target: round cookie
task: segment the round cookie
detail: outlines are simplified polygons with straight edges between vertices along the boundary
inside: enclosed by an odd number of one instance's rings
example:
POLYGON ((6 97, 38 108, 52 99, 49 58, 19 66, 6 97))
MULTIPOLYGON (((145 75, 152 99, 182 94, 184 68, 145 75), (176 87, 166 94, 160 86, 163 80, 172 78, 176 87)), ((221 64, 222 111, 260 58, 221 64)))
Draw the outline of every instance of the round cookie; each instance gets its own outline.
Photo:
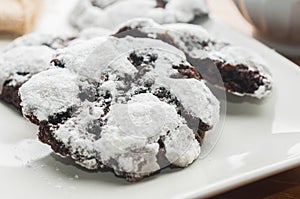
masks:
POLYGON ((214 39, 205 29, 198 25, 186 24, 171 24, 161 25, 156 23, 150 19, 133 19, 120 25, 118 32, 114 35, 117 37, 123 37, 129 35, 137 37, 151 38, 161 40, 182 50, 191 64, 195 66, 198 71, 203 77, 203 79, 215 86, 223 89, 224 88, 229 92, 235 95, 242 96, 251 96, 259 99, 265 97, 270 91, 272 87, 272 78, 267 66, 263 59, 254 53, 247 49, 240 47, 214 39))
POLYGON ((183 53, 177 49, 163 42, 151 39, 126 37, 122 38, 109 37, 81 42, 66 48, 58 50, 54 64, 58 64, 60 68, 53 69, 39 73, 34 76, 20 88, 20 93, 24 115, 33 122, 39 125, 39 139, 43 142, 49 144, 55 152, 63 156, 69 156, 78 164, 88 169, 111 168, 117 175, 125 177, 128 181, 136 181, 157 172, 167 166, 185 167, 192 163, 199 155, 201 151, 201 142, 206 131, 214 127, 218 121, 219 115, 219 103, 205 84, 200 75, 187 61, 183 53))
POLYGON ((196 17, 207 13, 206 1, 202 0, 142 0, 144 1, 138 0, 80 0, 71 14, 70 21, 73 26, 79 29, 83 29, 89 27, 101 27, 110 29, 114 29, 118 24, 126 21, 127 20, 139 17, 144 17, 151 18, 162 24, 180 22, 190 22, 196 17))

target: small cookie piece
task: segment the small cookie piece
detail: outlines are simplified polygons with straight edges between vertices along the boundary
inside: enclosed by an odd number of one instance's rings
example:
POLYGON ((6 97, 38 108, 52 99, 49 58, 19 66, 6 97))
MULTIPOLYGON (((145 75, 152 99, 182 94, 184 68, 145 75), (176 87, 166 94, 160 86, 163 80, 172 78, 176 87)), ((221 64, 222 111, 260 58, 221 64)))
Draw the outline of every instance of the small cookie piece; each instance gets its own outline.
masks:
POLYGON ((257 55, 249 50, 213 39, 205 29, 198 25, 186 24, 172 24, 160 25, 149 19, 135 19, 127 22, 120 26, 119 31, 114 35, 117 37, 123 37, 127 35, 138 37, 146 37, 161 40, 180 49, 184 52, 189 62, 196 67, 198 71, 206 81, 219 88, 224 88, 231 93, 240 96, 245 96, 245 95, 261 99, 270 92, 272 85, 272 79, 265 62, 257 55))
POLYGON ((190 22, 196 17, 207 13, 206 1, 202 0, 184 0, 186 1, 178 0, 122 0, 80 0, 75 8, 70 17, 70 21, 73 26, 79 29, 83 29, 89 27, 102 27, 110 29, 114 29, 119 24, 127 20, 139 17, 146 17, 151 18, 162 24, 180 22, 190 22))
POLYGON ((22 85, 35 74, 50 68, 50 62, 54 53, 54 50, 45 46, 30 46, 28 47, 25 46, 21 47, 17 47, 6 52, 1 55, 0 60, 0 99, 12 104, 20 110, 20 99, 18 93, 19 88, 22 85))
POLYGON ((130 37, 120 38, 110 37, 108 38, 99 38, 75 44, 64 49, 59 49, 55 58, 55 63, 64 68, 57 68, 48 70, 35 75, 20 88, 20 93, 24 116, 39 126, 39 139, 43 142, 50 145, 55 152, 63 156, 69 156, 78 164, 88 169, 108 168, 113 170, 116 175, 125 177, 128 181, 137 181, 158 171, 169 165, 180 167, 185 167, 192 163, 199 155, 201 151, 201 142, 206 132, 215 126, 219 118, 219 102, 207 87, 199 74, 187 61, 183 53, 176 48, 161 41, 145 38, 134 38, 130 37))

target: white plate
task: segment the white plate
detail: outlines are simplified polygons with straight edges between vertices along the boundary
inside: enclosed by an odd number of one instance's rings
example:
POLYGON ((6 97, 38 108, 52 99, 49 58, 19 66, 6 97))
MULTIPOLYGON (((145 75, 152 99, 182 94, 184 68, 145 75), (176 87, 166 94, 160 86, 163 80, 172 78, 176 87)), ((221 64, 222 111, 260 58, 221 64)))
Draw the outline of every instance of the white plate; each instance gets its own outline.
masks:
MULTIPOLYGON (((36 128, 23 119, 18 113, 0 103, 0 198, 90 198, 157 198, 178 198, 207 197, 273 174, 295 167, 300 164, 300 125, 298 121, 300 110, 300 71, 298 67, 272 50, 252 39, 238 33, 212 20, 207 20, 202 23, 208 30, 222 38, 255 51, 265 58, 269 65, 274 77, 275 87, 273 93, 266 99, 261 102, 240 99, 236 97, 231 97, 227 105, 227 114, 221 138, 213 151, 204 159, 198 160, 188 168, 174 171, 167 170, 141 182, 132 184, 128 183, 123 179, 117 178, 111 173, 92 173, 80 169, 50 153, 49 148, 36 141, 36 128)), ((45 24, 45 20, 49 22, 55 19, 44 15, 40 23, 40 28, 55 32, 57 24, 45 24)), ((55 3, 64 2, 60 0, 52 1, 51 9, 47 12, 55 12, 55 3)), ((6 40, 0 40, 1 48, 5 46, 6 40)))

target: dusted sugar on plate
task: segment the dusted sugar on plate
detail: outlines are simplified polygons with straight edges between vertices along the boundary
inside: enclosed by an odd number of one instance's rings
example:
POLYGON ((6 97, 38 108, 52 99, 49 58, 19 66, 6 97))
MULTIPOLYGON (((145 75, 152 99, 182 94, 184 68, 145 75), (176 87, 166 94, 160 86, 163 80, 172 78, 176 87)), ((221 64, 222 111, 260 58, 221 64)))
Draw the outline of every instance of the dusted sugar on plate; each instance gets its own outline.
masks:
POLYGON ((95 169, 106 168, 113 170, 116 175, 124 177, 130 181, 136 181, 155 173, 168 166, 175 167, 185 167, 191 164, 201 153, 201 144, 206 132, 214 127, 219 119, 219 102, 205 84, 200 75, 186 60, 184 53, 176 48, 162 41, 146 38, 134 38, 129 36, 124 38, 104 37, 78 43, 57 51, 55 59, 56 68, 45 71, 35 75, 20 88, 21 103, 25 117, 39 126, 39 139, 50 146, 57 153, 64 157, 70 157, 78 164, 88 169, 95 169))
POLYGON ((270 93, 272 86, 272 78, 267 65, 262 58, 250 50, 214 39, 206 30, 199 25, 187 24, 178 24, 180 23, 161 25, 150 19, 132 19, 119 26, 117 33, 114 35, 117 37, 123 37, 129 35, 136 37, 157 39, 165 42, 182 50, 185 54, 188 60, 203 77, 204 80, 219 88, 225 88, 225 90, 235 95, 242 96, 249 96, 261 99, 270 93))
POLYGON ((198 16, 207 14, 206 0, 135 0, 80 0, 70 16, 70 21, 73 26, 79 29, 83 29, 89 27, 100 27, 112 29, 117 25, 127 20, 139 17, 145 17, 153 19, 159 23, 163 24, 167 23, 184 22, 190 22, 198 16))

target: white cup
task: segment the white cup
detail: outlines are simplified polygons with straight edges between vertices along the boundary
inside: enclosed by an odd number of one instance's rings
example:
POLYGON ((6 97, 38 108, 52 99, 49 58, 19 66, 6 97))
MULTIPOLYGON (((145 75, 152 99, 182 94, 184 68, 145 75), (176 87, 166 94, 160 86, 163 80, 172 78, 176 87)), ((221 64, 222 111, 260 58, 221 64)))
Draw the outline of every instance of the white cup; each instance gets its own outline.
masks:
POLYGON ((285 55, 293 57, 300 57, 300 0, 233 0, 239 10, 246 20, 250 22, 255 28, 255 32, 254 36, 256 37, 285 55))

